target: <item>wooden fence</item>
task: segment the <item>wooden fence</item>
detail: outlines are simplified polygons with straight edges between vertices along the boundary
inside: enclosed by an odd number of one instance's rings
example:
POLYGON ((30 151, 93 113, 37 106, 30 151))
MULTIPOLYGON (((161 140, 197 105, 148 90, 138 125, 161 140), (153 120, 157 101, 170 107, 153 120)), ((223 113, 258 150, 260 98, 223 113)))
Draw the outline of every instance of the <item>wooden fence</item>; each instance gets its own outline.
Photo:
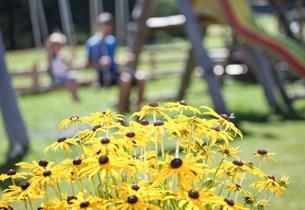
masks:
MULTIPOLYGON (((148 79, 155 79, 168 76, 177 76, 181 75, 186 61, 188 56, 175 56, 177 55, 162 57, 158 56, 158 52, 164 52, 165 56, 167 52, 182 52, 187 54, 189 50, 189 46, 183 45, 159 45, 157 46, 144 46, 143 51, 146 51, 146 56, 140 60, 140 66, 145 65, 147 70, 147 75, 148 79), (182 66, 180 69, 174 69, 168 68, 164 69, 158 68, 159 63, 160 64, 176 65, 178 64, 182 66)), ((48 74, 47 70, 44 68, 39 68, 35 65, 30 69, 19 71, 13 71, 11 74, 12 79, 14 80, 18 78, 27 78, 31 82, 26 86, 21 86, 15 85, 15 91, 18 93, 40 93, 49 91, 55 88, 49 83, 42 82, 41 78, 48 74)), ((212 58, 216 63, 220 63, 224 62, 228 53, 226 49, 222 49, 208 51, 212 58)), ((92 78, 78 79, 79 85, 91 85, 94 81, 93 76, 92 78)), ((82 72, 88 69, 83 65, 77 65, 79 66, 74 66, 73 70, 76 70, 82 72)))

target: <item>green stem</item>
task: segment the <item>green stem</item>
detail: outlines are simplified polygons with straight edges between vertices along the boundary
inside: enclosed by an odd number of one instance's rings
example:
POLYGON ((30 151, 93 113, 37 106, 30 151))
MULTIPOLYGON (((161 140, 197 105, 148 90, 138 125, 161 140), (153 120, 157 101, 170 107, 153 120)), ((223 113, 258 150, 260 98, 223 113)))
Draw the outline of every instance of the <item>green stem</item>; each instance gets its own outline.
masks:
POLYGON ((224 158, 222 158, 214 174, 212 179, 212 183, 210 188, 213 187, 215 180, 215 179, 220 168, 224 160, 224 158))
POLYGON ((23 199, 24 203, 25 209, 28 210, 27 204, 25 199, 24 201, 23 199))
POLYGON ((56 180, 56 184, 60 197, 62 201, 63 199, 60 187, 58 182, 56 180))
POLYGON ((175 150, 175 158, 179 158, 179 140, 177 139, 175 150))

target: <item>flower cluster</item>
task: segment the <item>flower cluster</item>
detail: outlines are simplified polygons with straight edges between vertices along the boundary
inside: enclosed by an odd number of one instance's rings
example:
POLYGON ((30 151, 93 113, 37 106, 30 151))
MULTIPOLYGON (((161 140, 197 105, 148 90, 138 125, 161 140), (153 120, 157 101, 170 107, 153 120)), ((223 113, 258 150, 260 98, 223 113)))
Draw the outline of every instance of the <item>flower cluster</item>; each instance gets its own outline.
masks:
POLYGON ((75 209, 116 209, 135 210, 180 209, 195 210, 204 209, 211 210, 218 209, 227 210, 264 209, 273 197, 282 195, 288 184, 288 177, 277 178, 272 175, 265 174, 261 169, 261 163, 265 160, 273 161, 274 154, 260 148, 253 156, 254 162, 242 160, 238 155, 239 147, 230 146, 231 142, 238 138, 242 138, 242 132, 232 123, 233 115, 218 114, 209 107, 202 107, 198 109, 189 105, 184 101, 166 103, 162 106, 156 103, 151 103, 132 115, 129 119, 137 119, 127 121, 124 116, 108 111, 94 113, 84 117, 74 116, 61 122, 59 128, 75 127, 75 134, 69 137, 61 137, 45 149, 46 152, 60 152, 65 154, 66 158, 58 163, 47 160, 34 161, 30 163, 22 162, 15 164, 21 169, 17 171, 11 170, 0 175, 0 181, 10 180, 12 184, 1 194, 0 209, 43 209, 48 210, 75 209))

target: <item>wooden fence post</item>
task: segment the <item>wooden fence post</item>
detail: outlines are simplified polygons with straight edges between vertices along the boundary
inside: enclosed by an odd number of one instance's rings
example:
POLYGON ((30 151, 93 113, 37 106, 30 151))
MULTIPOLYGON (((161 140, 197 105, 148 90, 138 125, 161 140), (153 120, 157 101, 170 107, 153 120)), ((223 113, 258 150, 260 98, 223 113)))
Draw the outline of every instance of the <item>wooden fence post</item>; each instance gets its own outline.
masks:
POLYGON ((37 64, 34 64, 34 65, 31 72, 32 82, 32 91, 35 92, 39 92, 40 88, 39 81, 39 70, 38 72, 37 64))

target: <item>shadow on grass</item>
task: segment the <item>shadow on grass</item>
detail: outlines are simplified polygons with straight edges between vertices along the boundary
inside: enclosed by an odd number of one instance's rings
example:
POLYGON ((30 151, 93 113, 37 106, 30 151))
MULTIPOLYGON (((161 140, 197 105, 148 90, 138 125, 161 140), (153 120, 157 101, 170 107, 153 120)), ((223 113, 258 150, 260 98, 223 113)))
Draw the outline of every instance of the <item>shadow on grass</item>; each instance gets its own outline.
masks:
MULTIPOLYGON (((7 156, 6 160, 4 164, 0 165, 0 172, 5 173, 7 173, 10 169, 17 170, 17 166, 15 164, 22 161, 27 154, 28 154, 29 150, 29 148, 27 147, 25 147, 22 152, 23 153, 18 154, 14 157, 13 158, 9 157, 9 153, 7 156)), ((3 182, 0 182, 0 189, 5 189, 10 185, 12 184, 10 179, 7 180, 3 182)), ((18 182, 17 183, 18 185, 18 182)))

